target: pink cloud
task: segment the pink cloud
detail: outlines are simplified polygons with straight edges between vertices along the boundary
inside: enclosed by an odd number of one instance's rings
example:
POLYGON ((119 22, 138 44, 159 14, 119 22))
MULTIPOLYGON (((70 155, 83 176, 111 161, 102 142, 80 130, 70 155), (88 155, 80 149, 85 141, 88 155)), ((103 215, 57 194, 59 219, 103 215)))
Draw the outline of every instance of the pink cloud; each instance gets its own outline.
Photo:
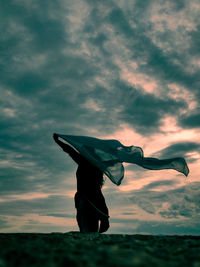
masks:
POLYGON ((127 67, 123 67, 121 70, 121 78, 130 84, 135 88, 139 90, 143 89, 145 93, 149 93, 157 95, 159 95, 157 84, 156 80, 153 79, 145 74, 139 73, 132 68, 133 69, 131 69, 127 67))

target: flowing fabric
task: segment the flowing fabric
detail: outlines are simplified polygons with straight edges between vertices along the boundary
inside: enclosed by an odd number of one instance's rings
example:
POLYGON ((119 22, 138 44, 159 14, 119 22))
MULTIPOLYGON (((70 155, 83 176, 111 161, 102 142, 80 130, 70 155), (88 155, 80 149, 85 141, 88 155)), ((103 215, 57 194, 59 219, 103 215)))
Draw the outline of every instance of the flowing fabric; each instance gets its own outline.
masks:
POLYGON ((180 157, 160 160, 156 158, 149 158, 144 156, 142 148, 135 146, 125 146, 117 140, 105 140, 92 137, 82 136, 66 135, 58 134, 59 137, 63 139, 74 148, 83 156, 89 161, 97 167, 105 174, 106 174, 113 183, 120 186, 122 180, 124 176, 124 167, 122 163, 124 162, 136 164, 144 168, 152 170, 173 169, 182 173, 186 176, 188 175, 189 171, 187 164, 184 158, 180 157))

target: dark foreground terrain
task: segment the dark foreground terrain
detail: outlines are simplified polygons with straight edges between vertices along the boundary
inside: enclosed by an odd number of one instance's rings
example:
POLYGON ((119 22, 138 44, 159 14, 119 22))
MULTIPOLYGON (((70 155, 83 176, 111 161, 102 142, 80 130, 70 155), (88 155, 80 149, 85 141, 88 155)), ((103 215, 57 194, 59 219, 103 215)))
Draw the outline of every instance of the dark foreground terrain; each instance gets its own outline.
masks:
POLYGON ((83 267, 92 266, 121 266, 163 266, 200 267, 200 237, 190 236, 158 236, 136 235, 128 235, 84 234, 76 232, 68 232, 70 233, 34 234, 27 233, 13 234, 0 234, 0 267, 7 266, 19 267, 24 266, 28 267, 31 266, 79 266, 83 267))

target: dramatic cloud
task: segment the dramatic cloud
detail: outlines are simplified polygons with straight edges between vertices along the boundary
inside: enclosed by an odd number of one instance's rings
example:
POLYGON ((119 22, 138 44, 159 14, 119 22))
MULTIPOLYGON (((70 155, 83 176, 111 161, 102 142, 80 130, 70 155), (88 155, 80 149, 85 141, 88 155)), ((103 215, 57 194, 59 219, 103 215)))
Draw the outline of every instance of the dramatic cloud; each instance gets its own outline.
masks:
POLYGON ((200 124, 200 112, 196 113, 196 112, 192 114, 188 113, 190 114, 185 114, 185 116, 182 116, 181 120, 180 121, 180 125, 184 128, 199 128, 200 124))
POLYGON ((193 162, 198 161, 199 157, 199 152, 200 144, 193 142, 179 142, 181 143, 172 144, 164 149, 158 153, 161 156, 159 157, 165 158, 178 157, 181 155, 185 157, 189 163, 193 162), (196 157, 192 157, 192 155, 196 155, 194 154, 198 155, 196 157))
POLYGON ((198 213, 197 194, 198 190, 200 154, 199 127, 199 72, 200 64, 199 41, 199 19, 200 5, 197 0, 187 1, 142 1, 136 0, 104 1, 80 0, 75 2, 71 0, 39 1, 16 0, 1 2, 0 71, 0 123, 1 127, 0 138, 0 166, 1 170, 0 181, 0 211, 1 231, 68 231, 77 227, 71 217, 75 214, 73 198, 76 188, 76 181, 75 177, 76 165, 53 141, 52 134, 57 133, 93 136, 101 138, 115 138, 127 145, 135 145, 143 147, 145 155, 164 158, 184 156, 189 164, 190 171, 189 182, 184 181, 184 177, 174 171, 147 171, 132 165, 126 165, 125 179, 120 187, 116 187, 107 180, 104 186, 104 192, 110 208, 112 226, 110 232, 124 232, 122 228, 135 232, 156 233, 163 233, 164 224, 168 233, 197 233, 197 216, 188 223, 184 221, 182 230, 178 231, 178 224, 181 219, 198 213), (132 228, 126 225, 126 220, 133 220, 136 225, 132 228), (143 220, 150 215, 148 224, 143 220), (167 221, 176 217, 176 222, 167 221), (165 200, 165 208, 160 204, 165 200))
POLYGON ((164 217, 169 218, 186 217, 190 218, 199 217, 200 208, 199 195, 199 182, 193 183, 187 186, 182 187, 172 190, 160 191, 162 187, 164 185, 168 185, 170 181, 161 181, 156 183, 156 182, 144 187, 139 191, 134 193, 134 197, 130 197, 132 202, 140 206, 144 210, 149 213, 156 213, 164 217), (160 187, 159 191, 152 190, 158 188, 156 187, 160 187))

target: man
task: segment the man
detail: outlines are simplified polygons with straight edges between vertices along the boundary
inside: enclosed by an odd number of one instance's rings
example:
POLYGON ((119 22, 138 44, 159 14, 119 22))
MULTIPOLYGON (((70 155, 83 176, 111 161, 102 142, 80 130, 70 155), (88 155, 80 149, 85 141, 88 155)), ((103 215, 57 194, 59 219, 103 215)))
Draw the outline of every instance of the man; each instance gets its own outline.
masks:
POLYGON ((53 137, 55 141, 65 152, 69 154, 74 161, 78 164, 76 175, 77 179, 77 191, 75 195, 75 206, 77 210, 77 214, 76 218, 81 233, 94 232, 98 232, 102 233, 107 231, 109 227, 109 220, 108 209, 106 205, 104 197, 101 191, 101 188, 103 184, 103 175, 102 171, 92 164, 89 161, 67 144, 60 141, 57 134, 54 134, 53 137), (100 221, 100 226, 98 225, 100 221))

